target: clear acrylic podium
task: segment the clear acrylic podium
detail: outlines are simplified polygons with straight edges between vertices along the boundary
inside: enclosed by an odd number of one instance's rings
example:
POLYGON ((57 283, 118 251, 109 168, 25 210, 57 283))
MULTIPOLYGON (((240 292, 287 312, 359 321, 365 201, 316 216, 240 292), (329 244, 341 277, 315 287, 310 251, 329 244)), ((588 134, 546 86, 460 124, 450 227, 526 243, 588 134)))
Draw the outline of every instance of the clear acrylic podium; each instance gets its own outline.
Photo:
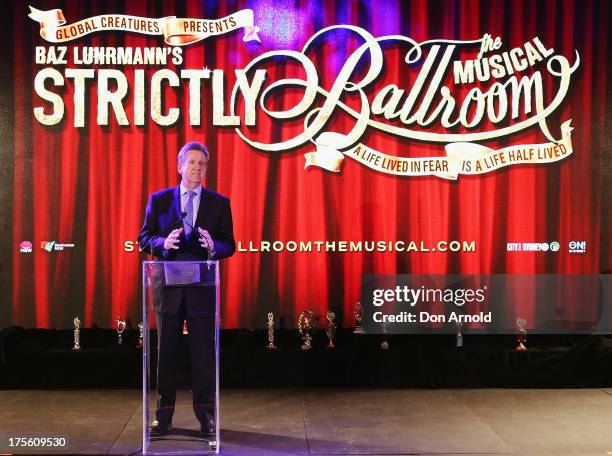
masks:
POLYGON ((219 438, 219 342, 219 278, 218 261, 143 261, 143 304, 142 308, 143 368, 143 455, 218 454, 220 445, 219 438), (167 432, 157 433, 151 431, 150 426, 156 419, 168 423, 169 419, 172 425, 167 432))

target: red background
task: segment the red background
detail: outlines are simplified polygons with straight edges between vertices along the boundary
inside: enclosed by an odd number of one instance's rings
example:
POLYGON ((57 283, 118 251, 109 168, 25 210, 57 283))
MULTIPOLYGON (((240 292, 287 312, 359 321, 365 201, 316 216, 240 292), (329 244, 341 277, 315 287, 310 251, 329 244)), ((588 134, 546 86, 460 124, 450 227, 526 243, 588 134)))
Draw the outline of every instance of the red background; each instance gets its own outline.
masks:
MULTIPOLYGON (((350 240, 423 241, 430 246, 440 240, 476 240, 477 252, 446 253, 238 253, 222 265, 222 319, 225 328, 263 326, 268 311, 293 319, 305 308, 321 315, 330 307, 351 326, 353 304, 359 299, 362 273, 597 273, 610 271, 610 206, 612 178, 609 126, 605 118, 610 111, 609 7, 607 2, 571 1, 402 1, 366 2, 299 1, 289 8, 284 2, 261 1, 217 2, 107 1, 12 2, 2 7, 2 102, 3 168, 0 182, 2 211, 1 326, 69 327, 76 314, 89 326, 109 327, 119 314, 137 322, 140 303, 140 262, 145 256, 123 250, 125 241, 136 241, 149 192, 177 184, 176 152, 187 140, 201 140, 213 152, 206 185, 231 198, 236 239, 246 246, 251 241, 350 240), (433 177, 397 177, 377 173, 348 158, 337 175, 320 169, 304 170, 304 153, 313 150, 311 145, 281 153, 265 153, 249 147, 230 129, 212 125, 211 82, 202 83, 202 127, 188 126, 188 92, 167 91, 166 106, 181 107, 181 122, 171 127, 160 127, 148 119, 146 127, 119 127, 113 119, 107 128, 96 125, 96 83, 87 84, 88 109, 85 128, 73 128, 72 81, 61 91, 67 110, 61 125, 44 127, 33 116, 33 107, 43 105, 33 89, 34 76, 44 66, 34 64, 34 46, 50 46, 39 35, 38 25, 28 17, 27 3, 41 10, 62 8, 68 23, 99 14, 118 13, 149 17, 218 18, 245 8, 253 8, 263 43, 243 43, 241 31, 215 37, 184 48, 182 68, 224 69, 228 88, 233 86, 233 72, 264 52, 277 49, 300 50, 313 33, 332 24, 355 24, 375 35, 401 34, 419 41, 431 39, 479 39, 485 32, 502 38, 504 51, 537 37, 574 63, 574 49, 580 53, 581 67, 573 75, 567 99, 547 121, 555 137, 563 120, 572 119, 574 155, 555 164, 516 166, 478 176, 460 176, 456 182, 433 177), (506 242, 560 242, 560 252, 506 253, 506 242), (50 254, 39 247, 44 240, 75 244, 75 248, 50 254), (587 254, 569 254, 567 246, 570 240, 587 241, 587 254), (32 254, 19 254, 19 244, 26 239, 33 243, 32 254)), ((330 88, 339 69, 358 41, 339 33, 326 39, 312 55, 323 87, 330 88)), ((372 132, 362 139, 369 146, 390 154, 405 156, 442 156, 444 146, 400 139, 372 132)), ((119 32, 102 32, 68 43, 72 46, 162 46, 162 38, 119 32)), ((417 70, 408 71, 400 48, 391 46, 386 49, 386 73, 369 94, 389 82, 409 89, 417 70)), ((270 122, 258 108, 258 125, 249 135, 272 143, 291 137, 301 130, 303 118, 285 123, 270 122)), ((485 144, 490 147, 547 142, 538 127, 485 144)), ((284 77, 304 75, 297 67, 280 61, 268 66, 267 84, 284 77)), ((300 100, 301 91, 293 90, 273 99, 270 106, 287 109, 300 100)), ((330 128, 346 132, 351 120, 339 114, 330 128)), ((552 80, 544 79, 548 98, 555 92, 552 80)), ((132 124, 131 93, 124 105, 132 124)), ((128 81, 133 81, 133 67, 124 67, 128 81)), ((454 87, 453 92, 461 99, 468 90, 454 87)))

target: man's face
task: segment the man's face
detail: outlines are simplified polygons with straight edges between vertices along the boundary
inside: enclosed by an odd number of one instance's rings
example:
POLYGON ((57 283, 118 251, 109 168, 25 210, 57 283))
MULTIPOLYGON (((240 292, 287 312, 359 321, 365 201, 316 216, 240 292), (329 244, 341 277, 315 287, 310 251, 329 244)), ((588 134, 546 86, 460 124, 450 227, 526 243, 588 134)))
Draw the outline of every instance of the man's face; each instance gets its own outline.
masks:
POLYGON ((178 163, 178 171, 181 175, 183 184, 191 188, 193 188, 201 184, 205 176, 207 167, 206 157, 205 157, 204 153, 198 150, 189 150, 186 155, 185 159, 183 163, 178 163))

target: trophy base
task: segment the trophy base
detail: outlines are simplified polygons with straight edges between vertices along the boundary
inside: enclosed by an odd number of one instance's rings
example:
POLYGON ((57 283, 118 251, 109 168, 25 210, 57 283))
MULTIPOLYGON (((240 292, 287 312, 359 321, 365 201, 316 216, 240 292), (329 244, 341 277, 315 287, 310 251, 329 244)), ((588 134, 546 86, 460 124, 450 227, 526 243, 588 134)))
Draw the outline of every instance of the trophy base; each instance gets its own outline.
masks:
POLYGON ((301 348, 302 351, 306 351, 311 349, 312 347, 312 345, 302 345, 301 348))
POLYGON ((363 327, 359 326, 358 326, 354 328, 353 334, 359 335, 363 335, 364 334, 364 330, 363 327))
POLYGON ((389 343, 387 341, 383 341, 380 346, 382 350, 388 350, 389 348, 389 343))
POLYGON ((331 343, 329 343, 326 345, 326 349, 334 349, 336 348, 335 344, 331 343))
POLYGON ((516 347, 516 351, 526 351, 527 349, 527 348, 522 342, 516 347))
POLYGON ((76 347, 76 346, 71 349, 74 351, 80 351, 81 349, 81 347, 80 346, 76 347))
POLYGON ((267 350, 273 351, 278 349, 279 348, 275 345, 273 344, 269 344, 266 346, 267 350))

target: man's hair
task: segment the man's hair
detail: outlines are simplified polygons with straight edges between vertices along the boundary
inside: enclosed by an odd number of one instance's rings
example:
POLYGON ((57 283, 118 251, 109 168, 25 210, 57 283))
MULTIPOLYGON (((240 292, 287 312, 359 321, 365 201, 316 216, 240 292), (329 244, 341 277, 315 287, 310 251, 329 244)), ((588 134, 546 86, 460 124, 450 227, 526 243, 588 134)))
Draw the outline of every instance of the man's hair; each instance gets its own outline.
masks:
POLYGON ((209 153, 207 147, 203 144, 197 141, 190 141, 183 146, 179 151, 177 159, 179 164, 183 165, 185 159, 188 152, 192 150, 196 150, 201 151, 204 155, 207 162, 209 159, 209 153))

